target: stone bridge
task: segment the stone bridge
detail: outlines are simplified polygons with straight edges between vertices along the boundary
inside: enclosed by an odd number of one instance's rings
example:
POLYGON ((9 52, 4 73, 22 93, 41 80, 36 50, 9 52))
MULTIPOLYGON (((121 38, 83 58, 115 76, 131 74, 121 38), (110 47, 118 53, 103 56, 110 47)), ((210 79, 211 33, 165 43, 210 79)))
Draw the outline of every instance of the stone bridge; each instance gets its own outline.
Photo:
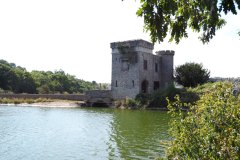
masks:
POLYGON ((52 99, 69 100, 80 101, 84 101, 86 104, 86 106, 95 107, 108 107, 112 106, 111 90, 93 90, 89 91, 86 91, 85 94, 3 94, 5 93, 0 94, 0 98, 15 98, 32 99, 45 98, 52 99))
POLYGON ((113 102, 111 92, 111 90, 93 90, 89 91, 86 91, 85 94, 86 98, 85 103, 86 101, 86 106, 95 107, 107 107, 105 106, 109 107, 113 105, 112 102, 113 102))

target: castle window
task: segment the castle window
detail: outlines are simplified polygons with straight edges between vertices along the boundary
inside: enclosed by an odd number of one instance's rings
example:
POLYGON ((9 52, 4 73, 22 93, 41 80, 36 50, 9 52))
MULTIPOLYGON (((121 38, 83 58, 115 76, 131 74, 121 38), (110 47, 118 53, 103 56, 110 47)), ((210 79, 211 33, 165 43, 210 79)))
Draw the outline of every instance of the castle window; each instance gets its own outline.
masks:
POLYGON ((147 60, 144 60, 144 70, 147 70, 147 60))
POLYGON ((142 94, 143 93, 148 93, 148 81, 146 80, 144 80, 141 85, 142 94))
POLYGON ((121 70, 124 71, 128 71, 129 69, 129 63, 128 59, 123 59, 122 61, 121 70))
POLYGON ((132 85, 134 88, 135 83, 134 85, 134 80, 132 80, 132 85))
POLYGON ((154 90, 158 90, 160 86, 159 83, 159 81, 154 81, 154 90))
POLYGON ((135 59, 135 63, 139 62, 138 61, 138 57, 136 56, 133 58, 135 59))
POLYGON ((118 87, 118 84, 116 79, 115 83, 115 87, 118 87))
POLYGON ((158 72, 158 63, 155 63, 155 72, 158 72))

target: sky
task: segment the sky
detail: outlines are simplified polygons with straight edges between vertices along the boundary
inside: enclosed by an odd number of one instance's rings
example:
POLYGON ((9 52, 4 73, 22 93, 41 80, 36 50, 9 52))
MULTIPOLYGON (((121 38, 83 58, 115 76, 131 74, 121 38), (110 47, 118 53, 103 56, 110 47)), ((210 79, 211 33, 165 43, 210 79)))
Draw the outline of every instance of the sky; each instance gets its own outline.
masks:
MULTIPOLYGON (((26 68, 29 71, 35 70, 52 71, 61 69, 70 74, 82 79, 89 81, 95 81, 99 83, 110 83, 111 79, 111 52, 110 43, 113 42, 137 39, 142 39, 150 41, 149 33, 143 32, 143 18, 137 17, 136 12, 139 6, 138 1, 132 0, 93 0, 89 1, 77 0, 0 0, 0 58, 26 68)), ((202 63, 205 68, 209 69, 211 73, 211 77, 240 77, 239 72, 240 65, 239 60, 240 37, 236 34, 240 29, 240 14, 236 16, 231 15, 225 16, 228 24, 218 31, 209 44, 203 45, 198 38, 199 35, 190 31, 189 38, 182 40, 178 45, 173 42, 168 44, 168 40, 160 44, 155 44, 154 53, 159 50, 175 50, 174 63, 175 66, 190 62, 202 63)))

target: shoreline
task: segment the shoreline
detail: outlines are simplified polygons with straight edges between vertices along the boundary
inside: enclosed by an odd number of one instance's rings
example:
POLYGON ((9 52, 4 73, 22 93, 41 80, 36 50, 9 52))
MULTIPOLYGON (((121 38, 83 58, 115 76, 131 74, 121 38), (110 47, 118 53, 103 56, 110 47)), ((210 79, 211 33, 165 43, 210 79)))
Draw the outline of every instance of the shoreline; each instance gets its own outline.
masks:
POLYGON ((1 103, 0 106, 9 106, 26 107, 38 107, 55 108, 74 108, 81 107, 84 102, 82 101, 73 101, 61 100, 57 100, 55 101, 49 102, 45 102, 29 103, 21 103, 17 104, 11 103, 1 103))
MULTIPOLYGON (((0 107, 3 106, 7 106, 24 107, 32 107, 49 108, 79 108, 83 107, 85 103, 84 101, 80 101, 64 100, 54 100, 49 102, 45 102, 27 103, 16 103, 18 104, 12 103, 0 103, 0 107)), ((170 111, 166 108, 156 108, 156 107, 140 109, 132 108, 126 108, 106 107, 109 108, 114 108, 124 110, 129 110, 127 109, 134 110, 141 110, 164 111, 170 111)))

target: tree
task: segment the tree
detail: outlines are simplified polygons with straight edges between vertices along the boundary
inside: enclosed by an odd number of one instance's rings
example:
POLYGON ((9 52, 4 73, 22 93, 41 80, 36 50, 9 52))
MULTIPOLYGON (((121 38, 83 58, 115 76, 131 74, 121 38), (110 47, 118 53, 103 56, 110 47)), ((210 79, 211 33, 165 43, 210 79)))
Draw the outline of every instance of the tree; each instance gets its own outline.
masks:
POLYGON ((185 159, 212 159, 225 160, 227 159, 232 160, 239 159, 240 155, 240 114, 239 110, 240 106, 240 96, 236 97, 232 94, 232 90, 233 86, 231 83, 221 82, 211 86, 208 92, 205 93, 195 105, 190 105, 190 110, 186 113, 181 111, 183 104, 179 99, 179 97, 176 97, 176 101, 169 104, 170 113, 172 117, 170 125, 170 133, 173 138, 167 150, 167 159, 176 159, 180 160, 185 159))
POLYGON ((33 71, 32 70, 31 75, 33 78, 35 82, 37 90, 38 93, 45 94, 51 93, 50 86, 51 78, 50 78, 51 76, 50 75, 54 73, 51 72, 37 71, 33 71))
POLYGON ((207 82, 208 81, 210 76, 210 72, 206 69, 203 68, 202 64, 192 63, 186 63, 177 67, 176 66, 175 72, 175 76, 177 83, 178 83, 186 87, 194 87, 198 85, 198 84, 202 84, 207 82))
POLYGON ((13 90, 16 93, 36 93, 36 86, 34 80, 29 72, 25 71, 27 70, 21 67, 16 67, 15 69, 14 67, 14 72, 16 76, 16 79, 14 79, 15 83, 13 90))
POLYGON ((16 76, 12 68, 8 65, 0 62, 0 88, 1 88, 5 90, 12 90, 14 88, 16 76))
POLYGON ((174 40, 177 44, 184 37, 188 37, 187 29, 190 28, 196 32, 201 32, 200 40, 204 43, 208 42, 215 36, 215 32, 226 24, 226 22, 222 17, 221 19, 221 14, 227 14, 230 12, 235 15, 237 15, 237 12, 240 8, 240 0, 140 0, 141 6, 138 10, 136 14, 144 19, 145 27, 144 25, 145 30, 150 32, 151 39, 153 43, 159 41, 157 42, 162 42, 166 37, 168 32, 170 35, 170 41, 174 40))

